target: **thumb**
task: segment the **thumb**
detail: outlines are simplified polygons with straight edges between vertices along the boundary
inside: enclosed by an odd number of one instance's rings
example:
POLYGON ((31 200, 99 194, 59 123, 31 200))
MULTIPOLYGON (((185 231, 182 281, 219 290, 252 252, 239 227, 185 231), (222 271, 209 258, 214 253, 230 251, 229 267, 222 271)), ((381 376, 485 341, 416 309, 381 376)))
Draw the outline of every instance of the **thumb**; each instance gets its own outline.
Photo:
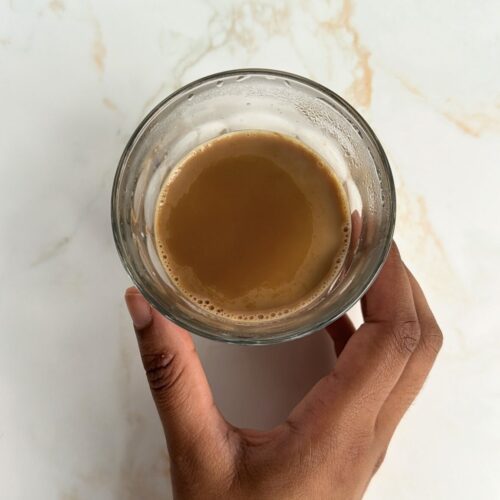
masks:
POLYGON ((175 460, 175 455, 188 456, 189 460, 196 462, 205 460, 207 454, 211 456, 223 440, 221 436, 227 435, 227 425, 215 405, 210 388, 191 337, 188 332, 170 322, 150 306, 136 288, 129 288, 124 295, 136 332, 141 356, 151 390, 166 436, 171 458, 175 460))

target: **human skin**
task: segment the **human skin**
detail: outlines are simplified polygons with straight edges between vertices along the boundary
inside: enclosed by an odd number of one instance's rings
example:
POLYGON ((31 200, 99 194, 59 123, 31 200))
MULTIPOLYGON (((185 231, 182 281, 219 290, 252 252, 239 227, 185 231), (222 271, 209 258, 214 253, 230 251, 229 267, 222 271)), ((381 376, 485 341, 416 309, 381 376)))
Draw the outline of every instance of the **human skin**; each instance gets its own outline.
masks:
POLYGON ((125 297, 137 336, 139 348, 152 393, 164 430, 170 458, 173 491, 175 499, 257 499, 261 500, 326 499, 361 499, 374 474, 380 466, 397 425, 420 390, 442 345, 442 334, 419 285, 401 259, 394 243, 387 260, 375 282, 362 299, 363 324, 356 331, 346 315, 329 326, 328 330, 334 341, 338 359, 331 372, 319 381, 292 411, 285 421, 268 432, 237 428, 226 421, 217 408, 190 334, 167 320, 150 306, 135 288, 127 289, 125 297))

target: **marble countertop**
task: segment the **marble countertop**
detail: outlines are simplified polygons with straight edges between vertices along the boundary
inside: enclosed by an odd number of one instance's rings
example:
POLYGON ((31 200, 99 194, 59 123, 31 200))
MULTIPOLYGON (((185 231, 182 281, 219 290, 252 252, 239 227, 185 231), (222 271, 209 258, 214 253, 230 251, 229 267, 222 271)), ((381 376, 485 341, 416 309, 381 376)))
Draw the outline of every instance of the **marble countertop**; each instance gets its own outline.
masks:
MULTIPOLYGON (((270 67, 302 74, 330 87, 351 102, 371 124, 386 149, 396 177, 399 207, 396 236, 405 259, 420 279, 445 333, 445 344, 434 371, 394 437, 385 463, 367 491, 366 499, 500 499, 500 343, 498 311, 500 292, 500 227, 498 222, 500 171, 500 5, 498 0, 469 1, 391 0, 296 1, 164 0, 135 1, 1 0, 0 5, 0 103, 2 127, 0 135, 0 341, 0 497, 7 500, 164 499, 170 496, 168 461, 160 428, 145 380, 122 296, 129 280, 118 259, 110 230, 109 201, 114 170, 126 140, 145 113, 158 101, 179 86, 205 74, 236 67, 270 67)), ((333 363, 327 339, 320 333, 298 342, 266 348, 240 348, 201 340, 197 343, 221 409, 234 423, 261 427, 275 424, 333 363)))

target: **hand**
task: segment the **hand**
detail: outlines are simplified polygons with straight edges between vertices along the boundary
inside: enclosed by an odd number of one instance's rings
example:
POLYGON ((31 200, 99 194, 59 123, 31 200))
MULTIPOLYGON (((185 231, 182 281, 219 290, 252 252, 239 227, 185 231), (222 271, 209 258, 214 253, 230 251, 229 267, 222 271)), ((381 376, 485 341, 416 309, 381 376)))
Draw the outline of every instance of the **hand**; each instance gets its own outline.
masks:
POLYGON ((400 420, 420 390, 442 344, 442 334, 418 284, 401 260, 397 249, 394 245, 378 278, 362 300, 364 323, 356 332, 346 315, 329 327, 339 358, 332 371, 318 382, 281 425, 266 432, 236 428, 224 420, 214 403, 210 389, 190 335, 151 308, 135 288, 127 289, 126 301, 132 317, 144 366, 165 433, 171 462, 171 471, 174 496, 179 499, 313 499, 352 499, 361 498, 371 478, 383 461, 389 442, 400 420))

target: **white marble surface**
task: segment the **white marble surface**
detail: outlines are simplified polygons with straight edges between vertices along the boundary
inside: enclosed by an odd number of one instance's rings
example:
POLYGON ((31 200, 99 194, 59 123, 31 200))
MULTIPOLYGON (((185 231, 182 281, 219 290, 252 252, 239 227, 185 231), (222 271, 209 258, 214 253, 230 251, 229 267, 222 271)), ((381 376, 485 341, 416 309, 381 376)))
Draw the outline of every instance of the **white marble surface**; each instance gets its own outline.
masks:
MULTIPOLYGON (((0 498, 78 500, 170 498, 168 463, 159 426, 136 351, 135 341, 122 299, 128 279, 118 259, 110 232, 109 197, 115 166, 128 137, 150 106, 179 86, 205 74, 234 67, 257 66, 284 69, 316 79, 344 96, 368 119, 385 147, 396 175, 399 207, 396 237, 405 257, 421 281, 443 327, 446 342, 433 374, 395 436, 386 461, 367 492, 367 499, 500 499, 500 345, 498 311, 500 292, 500 243, 498 194, 500 179, 500 3, 496 0, 424 0, 264 1, 0 0, 0 342, 0 498)), ((332 363, 328 340, 320 334, 299 342, 271 348, 241 349, 200 340, 200 351, 222 409, 234 423, 263 426, 275 423, 332 363)))

